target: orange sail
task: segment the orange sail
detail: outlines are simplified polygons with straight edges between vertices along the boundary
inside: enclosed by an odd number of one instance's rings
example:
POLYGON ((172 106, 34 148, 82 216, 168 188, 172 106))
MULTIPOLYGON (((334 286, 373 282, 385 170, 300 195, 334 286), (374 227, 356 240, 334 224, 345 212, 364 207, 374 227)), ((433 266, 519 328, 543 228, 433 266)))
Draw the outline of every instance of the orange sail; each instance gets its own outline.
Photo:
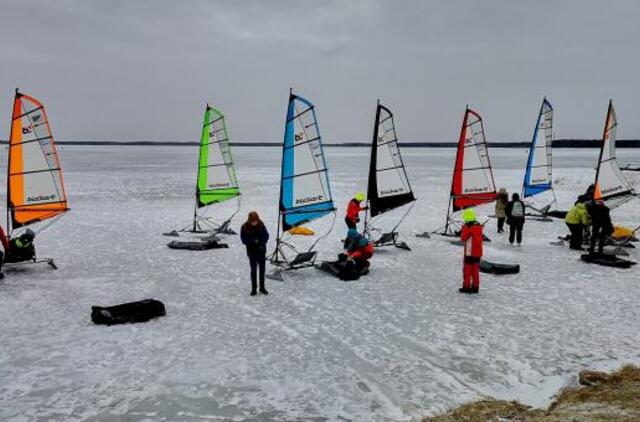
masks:
POLYGON ((9 230, 14 229, 55 217, 67 211, 67 198, 63 183, 62 171, 44 106, 34 98, 16 91, 13 110, 8 163, 8 179, 7 208, 9 215, 9 230))

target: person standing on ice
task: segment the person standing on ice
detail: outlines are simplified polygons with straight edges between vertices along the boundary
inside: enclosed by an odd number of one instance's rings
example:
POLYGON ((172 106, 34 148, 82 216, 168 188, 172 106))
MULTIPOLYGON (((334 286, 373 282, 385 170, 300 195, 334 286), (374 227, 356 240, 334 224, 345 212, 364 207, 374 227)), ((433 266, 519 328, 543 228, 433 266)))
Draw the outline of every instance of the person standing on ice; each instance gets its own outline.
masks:
POLYGON ((265 274, 266 252, 266 245, 269 238, 269 234, 264 224, 255 210, 248 214, 248 220, 242 225, 240 234, 242 243, 246 246, 247 255, 249 259, 251 274, 251 296, 257 295, 257 282, 259 277, 259 291, 263 294, 269 294, 265 287, 265 274))
POLYGON ((509 243, 512 244, 516 241, 518 246, 520 246, 522 241, 522 233, 525 220, 525 204, 521 201, 518 193, 512 193, 512 200, 507 205, 506 209, 507 223, 510 227, 509 236, 509 243))
POLYGON ((479 266, 480 260, 483 254, 483 226, 477 222, 475 213, 473 209, 469 208, 463 212, 463 218, 464 224, 461 231, 460 237, 463 243, 464 248, 463 271, 463 287, 458 290, 462 293, 478 293, 480 284, 479 271, 479 266))
POLYGON ((345 222, 349 230, 350 229, 357 229, 357 224, 360 220, 359 215, 360 211, 366 210, 368 207, 362 207, 361 204, 364 200, 365 196, 363 192, 358 192, 349 202, 347 206, 346 214, 345 218, 345 222))
POLYGON ((614 232, 614 228, 610 216, 610 210, 602 200, 592 200, 585 205, 591 218, 592 225, 591 242, 590 240, 589 254, 593 255, 595 251, 596 240, 598 243, 598 253, 602 255, 606 238, 614 232))
POLYGON ((509 201, 508 196, 508 191, 504 188, 500 188, 499 193, 498 191, 495 207, 495 213, 497 220, 497 232, 500 233, 504 232, 504 224, 507 216, 506 213, 506 208, 509 201))
POLYGON ((582 250, 582 246, 584 229, 591 224, 585 205, 586 197, 585 195, 580 195, 573 207, 570 208, 565 217, 565 222, 570 231, 570 249, 578 250, 582 250))

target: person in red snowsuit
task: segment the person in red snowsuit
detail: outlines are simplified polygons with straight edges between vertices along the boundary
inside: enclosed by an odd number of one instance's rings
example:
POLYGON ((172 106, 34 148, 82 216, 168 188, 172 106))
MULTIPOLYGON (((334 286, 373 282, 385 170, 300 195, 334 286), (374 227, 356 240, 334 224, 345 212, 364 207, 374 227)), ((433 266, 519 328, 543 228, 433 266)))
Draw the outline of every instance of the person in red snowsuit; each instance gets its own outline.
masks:
POLYGON ((364 200, 364 193, 358 192, 349 202, 347 206, 346 214, 345 218, 345 222, 349 230, 350 229, 356 229, 358 221, 360 221, 359 216, 360 211, 368 209, 366 207, 362 207, 361 204, 364 200))
POLYGON ((464 246, 463 281, 463 287, 458 290, 463 293, 478 293, 480 284, 479 273, 479 266, 480 260, 483 254, 483 226, 477 222, 473 209, 467 209, 463 215, 464 224, 460 236, 464 246))
MULTIPOLYGON (((9 246, 9 241, 7 236, 6 235, 1 225, 0 228, 0 243, 2 244, 4 253, 0 253, 0 272, 1 270, 2 264, 4 260, 4 257, 8 254, 10 245, 9 246)), ((4 277, 4 276, 1 271, 0 274, 0 279, 4 277)))
POLYGON ((360 236, 357 243, 354 246, 347 254, 347 259, 353 261, 360 272, 364 269, 369 268, 369 259, 373 256, 374 250, 372 243, 368 241, 367 237, 360 236))

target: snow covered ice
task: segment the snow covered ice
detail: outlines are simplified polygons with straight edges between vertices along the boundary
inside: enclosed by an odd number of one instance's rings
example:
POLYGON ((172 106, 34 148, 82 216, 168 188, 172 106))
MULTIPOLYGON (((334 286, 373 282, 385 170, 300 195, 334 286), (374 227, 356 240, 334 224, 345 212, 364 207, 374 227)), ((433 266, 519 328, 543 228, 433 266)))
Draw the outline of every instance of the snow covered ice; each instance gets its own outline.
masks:
MULTIPOLYGON (((482 275, 480 295, 460 295, 462 251, 444 238, 420 239, 413 235, 444 225, 455 149, 403 149, 403 158, 418 201, 399 232, 414 250, 380 249, 373 258, 371 275, 347 284, 311 268, 286 275, 284 282, 268 282, 269 296, 249 297, 248 260, 237 236, 225 237, 231 248, 199 252, 170 250, 162 233, 188 224, 193 212, 197 147, 101 147, 65 146, 60 150, 71 212, 37 237, 38 255, 55 257, 59 271, 42 266, 7 271, 0 284, 0 420, 235 420, 412 420, 482 396, 519 400, 541 407, 582 368, 610 369, 626 362, 640 363, 640 308, 638 304, 638 269, 620 270, 581 263, 578 252, 548 244, 567 231, 563 221, 525 223, 523 248, 512 248, 491 222, 485 232, 494 240, 484 246, 487 259, 521 265, 521 273, 514 276, 482 275), (109 305, 152 297, 164 301, 168 316, 148 323, 106 327, 92 325, 89 317, 92 305, 109 305)), ((232 226, 237 229, 249 210, 258 209, 275 240, 281 151, 277 148, 234 148, 243 208, 232 226)), ((343 208, 352 194, 365 188, 369 153, 368 148, 326 148, 333 195, 339 209, 333 233, 319 246, 320 259, 332 259, 344 234, 343 208)), ((598 150, 554 150, 554 181, 560 209, 567 209, 593 179, 598 150)), ((489 148, 497 187, 520 192, 526 150, 489 148)), ((634 227, 638 222, 637 201, 611 211, 615 223, 634 227)), ((619 162, 640 162, 640 151, 619 149, 619 162)), ((310 225, 321 233, 333 224, 330 216, 310 225)), ((377 222, 383 227, 404 211, 399 209, 377 222)), ((480 217, 494 213, 492 204, 477 209, 480 217)), ((228 214, 234 209, 232 204, 214 208, 228 214)), ((640 259, 638 250, 631 250, 632 259, 640 259)))

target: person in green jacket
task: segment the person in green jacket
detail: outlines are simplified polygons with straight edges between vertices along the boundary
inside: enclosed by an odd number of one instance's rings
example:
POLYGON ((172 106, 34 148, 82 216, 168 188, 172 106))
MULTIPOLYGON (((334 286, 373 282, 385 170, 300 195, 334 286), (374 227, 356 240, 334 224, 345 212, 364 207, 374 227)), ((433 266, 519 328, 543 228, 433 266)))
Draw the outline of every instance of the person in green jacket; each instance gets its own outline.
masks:
POLYGON ((582 250, 583 234, 584 228, 590 225, 590 218, 585 206, 586 198, 582 194, 578 199, 575 204, 568 212, 565 218, 565 222, 571 232, 570 245, 570 249, 582 250))

